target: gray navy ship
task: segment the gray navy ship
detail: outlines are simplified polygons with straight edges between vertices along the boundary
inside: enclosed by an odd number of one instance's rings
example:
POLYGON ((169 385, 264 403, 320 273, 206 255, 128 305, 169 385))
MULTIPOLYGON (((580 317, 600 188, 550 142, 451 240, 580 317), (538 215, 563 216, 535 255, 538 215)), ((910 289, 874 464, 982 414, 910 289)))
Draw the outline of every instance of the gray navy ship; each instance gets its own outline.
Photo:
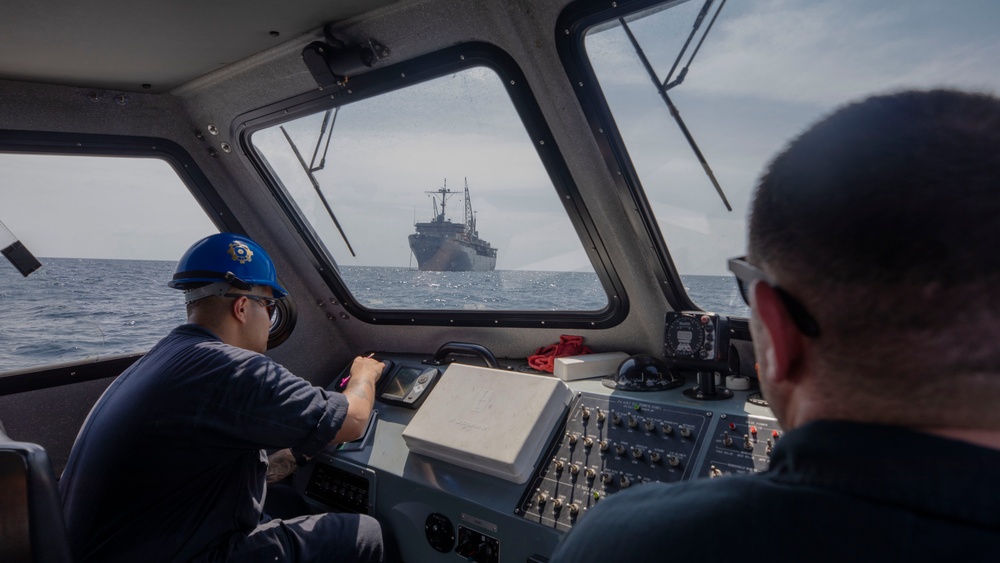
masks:
POLYGON ((464 190, 465 204, 465 215, 463 223, 455 223, 446 217, 445 211, 448 198, 458 192, 448 189, 446 183, 437 190, 425 192, 432 196, 434 216, 430 222, 416 223, 416 232, 408 236, 410 247, 418 262, 418 269, 424 271, 492 271, 495 267, 497 250, 486 241, 479 238, 476 226, 476 219, 472 210, 467 179, 464 190))

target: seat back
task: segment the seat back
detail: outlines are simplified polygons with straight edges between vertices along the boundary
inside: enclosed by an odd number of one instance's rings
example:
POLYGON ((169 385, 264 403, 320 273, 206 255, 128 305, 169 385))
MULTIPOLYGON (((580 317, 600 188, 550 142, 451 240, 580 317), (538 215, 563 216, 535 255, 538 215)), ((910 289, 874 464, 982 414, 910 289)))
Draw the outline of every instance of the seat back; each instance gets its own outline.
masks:
POLYGON ((0 428, 0 561, 7 563, 67 563, 71 561, 69 546, 55 478, 47 454, 40 445, 12 441, 0 428))

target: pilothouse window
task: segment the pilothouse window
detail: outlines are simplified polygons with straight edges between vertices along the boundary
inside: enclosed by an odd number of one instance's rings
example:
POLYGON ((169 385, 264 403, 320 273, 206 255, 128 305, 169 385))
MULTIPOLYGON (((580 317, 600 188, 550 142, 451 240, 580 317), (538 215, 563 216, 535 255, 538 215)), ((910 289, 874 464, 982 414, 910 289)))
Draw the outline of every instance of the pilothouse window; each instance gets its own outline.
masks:
POLYGON ((1000 93, 1000 54, 995 31, 1000 5, 994 2, 951 3, 925 0, 811 2, 698 0, 658 3, 620 1, 612 18, 588 23, 583 40, 586 57, 603 94, 649 205, 689 298, 704 309, 742 317, 749 314, 726 267, 727 258, 745 254, 746 219, 751 191, 761 171, 787 141, 841 104, 872 94, 898 90, 944 87, 1000 93), (728 212, 720 190, 734 210, 728 212))
POLYGON ((498 74, 487 67, 470 67, 454 73, 338 107, 326 109, 254 132, 250 143, 294 204, 294 210, 315 234, 348 290, 361 305, 371 309, 553 311, 599 311, 608 307, 608 298, 529 136, 498 74))
POLYGON ((157 157, 132 158, 51 154, 0 153, 0 221, 42 265, 26 276, 0 257, 0 373, 70 362, 103 360, 117 355, 144 352, 175 327, 186 322, 182 293, 167 287, 179 258, 192 242, 217 230, 171 165, 157 157))

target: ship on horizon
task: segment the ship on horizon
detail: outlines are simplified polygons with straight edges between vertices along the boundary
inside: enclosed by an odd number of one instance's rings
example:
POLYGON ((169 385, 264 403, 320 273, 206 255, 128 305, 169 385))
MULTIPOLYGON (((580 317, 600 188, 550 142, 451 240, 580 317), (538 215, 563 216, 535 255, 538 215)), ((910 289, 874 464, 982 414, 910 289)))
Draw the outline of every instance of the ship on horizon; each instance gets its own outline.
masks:
POLYGON ((447 188, 447 180, 438 190, 424 192, 431 195, 434 215, 431 222, 415 223, 416 232, 408 236, 411 251, 417 259, 419 271, 491 271, 495 269, 497 249, 488 242, 479 238, 476 226, 476 219, 471 204, 467 179, 465 179, 464 195, 465 199, 465 215, 463 223, 455 223, 446 217, 445 211, 447 199, 458 192, 447 188), (440 197, 440 212, 437 204, 440 197))

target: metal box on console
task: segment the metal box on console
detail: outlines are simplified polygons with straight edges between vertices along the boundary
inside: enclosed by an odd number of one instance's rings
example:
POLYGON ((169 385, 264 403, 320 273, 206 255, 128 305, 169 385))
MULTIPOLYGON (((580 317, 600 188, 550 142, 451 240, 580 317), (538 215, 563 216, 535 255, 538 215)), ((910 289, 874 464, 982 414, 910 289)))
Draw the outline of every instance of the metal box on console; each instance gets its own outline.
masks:
POLYGON ((539 459, 553 428, 561 421, 573 394, 563 382, 554 378, 452 363, 403 432, 402 437, 411 451, 516 483, 525 483, 532 475, 535 462, 539 459))

